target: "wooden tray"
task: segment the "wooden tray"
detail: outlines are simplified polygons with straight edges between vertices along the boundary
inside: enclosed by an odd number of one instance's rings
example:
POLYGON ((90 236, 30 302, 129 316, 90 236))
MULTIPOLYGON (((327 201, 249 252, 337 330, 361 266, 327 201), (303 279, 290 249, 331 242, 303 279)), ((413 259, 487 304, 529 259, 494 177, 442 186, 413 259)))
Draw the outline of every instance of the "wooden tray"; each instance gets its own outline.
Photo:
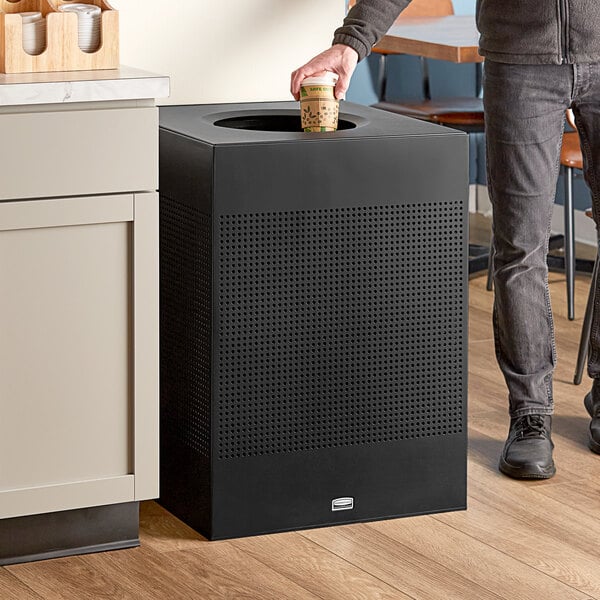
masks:
POLYGON ((92 53, 82 51, 78 44, 78 18, 76 14, 58 12, 58 7, 65 4, 73 4, 74 0, 0 0, 0 73, 15 73, 112 69, 119 68, 119 14, 104 0, 85 0, 86 3, 98 6, 102 9, 101 40, 99 49, 92 53), (30 55, 23 50, 22 33, 22 20, 18 12, 41 11, 47 22, 47 47, 40 55, 30 55))

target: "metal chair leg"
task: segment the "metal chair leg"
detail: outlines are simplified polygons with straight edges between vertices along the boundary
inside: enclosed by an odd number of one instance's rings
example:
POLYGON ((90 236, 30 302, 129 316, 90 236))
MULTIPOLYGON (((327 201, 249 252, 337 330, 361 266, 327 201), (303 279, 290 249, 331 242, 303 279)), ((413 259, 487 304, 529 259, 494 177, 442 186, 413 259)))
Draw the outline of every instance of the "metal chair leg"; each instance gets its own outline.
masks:
POLYGON ((575 275, 574 226, 573 193, 572 187, 573 173, 573 169, 569 167, 565 167, 565 192, 564 209, 565 257, 565 268, 567 288, 567 298, 568 316, 569 320, 574 320, 575 316, 574 311, 574 279, 575 275))
POLYGON ((421 56, 420 58, 422 77, 422 91, 424 100, 431 100, 431 92, 429 70, 429 66, 428 59, 421 56))
POLYGON ((573 383, 578 386, 582 381, 582 377, 585 367, 588 354, 589 343, 591 331, 593 310, 594 298, 598 277, 600 254, 600 247, 599 247, 591 278, 590 290, 588 296, 583 324, 581 334, 576 366, 573 383))
POLYGON ((493 234, 490 238, 490 245, 488 257, 488 265, 487 280, 486 287, 487 291, 492 291, 493 285, 493 261, 494 245, 493 234))
POLYGON ((387 91, 387 54, 380 54, 379 60, 378 83, 378 93, 379 101, 383 103, 386 99, 387 91))
POLYGON ((482 97, 483 93, 483 83, 484 61, 475 64, 476 74, 475 86, 476 84, 476 90, 475 97, 482 97))

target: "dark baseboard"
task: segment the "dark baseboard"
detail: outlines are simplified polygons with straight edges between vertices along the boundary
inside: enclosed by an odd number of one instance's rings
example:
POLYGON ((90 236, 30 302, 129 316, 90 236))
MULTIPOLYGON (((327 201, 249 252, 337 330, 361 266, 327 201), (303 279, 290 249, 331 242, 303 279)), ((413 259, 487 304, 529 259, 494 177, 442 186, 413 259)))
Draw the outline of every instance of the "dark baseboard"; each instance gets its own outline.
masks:
POLYGON ((126 503, 4 519, 0 519, 0 566, 102 551, 122 549, 139 546, 139 502, 126 503))

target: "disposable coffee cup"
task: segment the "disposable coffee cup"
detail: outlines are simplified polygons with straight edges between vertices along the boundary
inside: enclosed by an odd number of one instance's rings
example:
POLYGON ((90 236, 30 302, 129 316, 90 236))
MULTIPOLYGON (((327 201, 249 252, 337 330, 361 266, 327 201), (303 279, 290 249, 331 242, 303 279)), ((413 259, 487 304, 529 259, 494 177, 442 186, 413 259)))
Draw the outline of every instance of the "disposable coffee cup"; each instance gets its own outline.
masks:
POLYGON ((336 131, 338 127, 339 101, 335 98, 334 90, 338 77, 335 73, 326 72, 322 75, 305 78, 301 84, 300 93, 301 115, 302 127, 304 132, 329 132, 336 131))

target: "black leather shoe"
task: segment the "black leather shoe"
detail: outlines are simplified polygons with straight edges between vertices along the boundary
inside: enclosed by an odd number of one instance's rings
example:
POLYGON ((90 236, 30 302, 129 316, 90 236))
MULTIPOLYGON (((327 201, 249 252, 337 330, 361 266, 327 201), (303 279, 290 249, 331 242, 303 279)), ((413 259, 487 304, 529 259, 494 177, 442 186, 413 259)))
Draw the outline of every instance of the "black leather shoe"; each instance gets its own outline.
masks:
MULTIPOLYGON (((590 449, 595 453, 600 454, 600 401, 594 401, 594 396, 598 397, 600 394, 593 394, 594 389, 584 397, 584 404, 587 411, 591 418, 589 430, 589 439, 588 444, 590 449)), ((596 385, 596 380, 594 380, 594 388, 596 385)))
POLYGON ((548 415, 539 415, 535 414, 515 418, 511 418, 510 429, 500 460, 499 468, 501 472, 510 477, 518 479, 547 479, 552 477, 556 471, 552 456, 553 444, 551 437, 551 427, 552 417, 548 415))

